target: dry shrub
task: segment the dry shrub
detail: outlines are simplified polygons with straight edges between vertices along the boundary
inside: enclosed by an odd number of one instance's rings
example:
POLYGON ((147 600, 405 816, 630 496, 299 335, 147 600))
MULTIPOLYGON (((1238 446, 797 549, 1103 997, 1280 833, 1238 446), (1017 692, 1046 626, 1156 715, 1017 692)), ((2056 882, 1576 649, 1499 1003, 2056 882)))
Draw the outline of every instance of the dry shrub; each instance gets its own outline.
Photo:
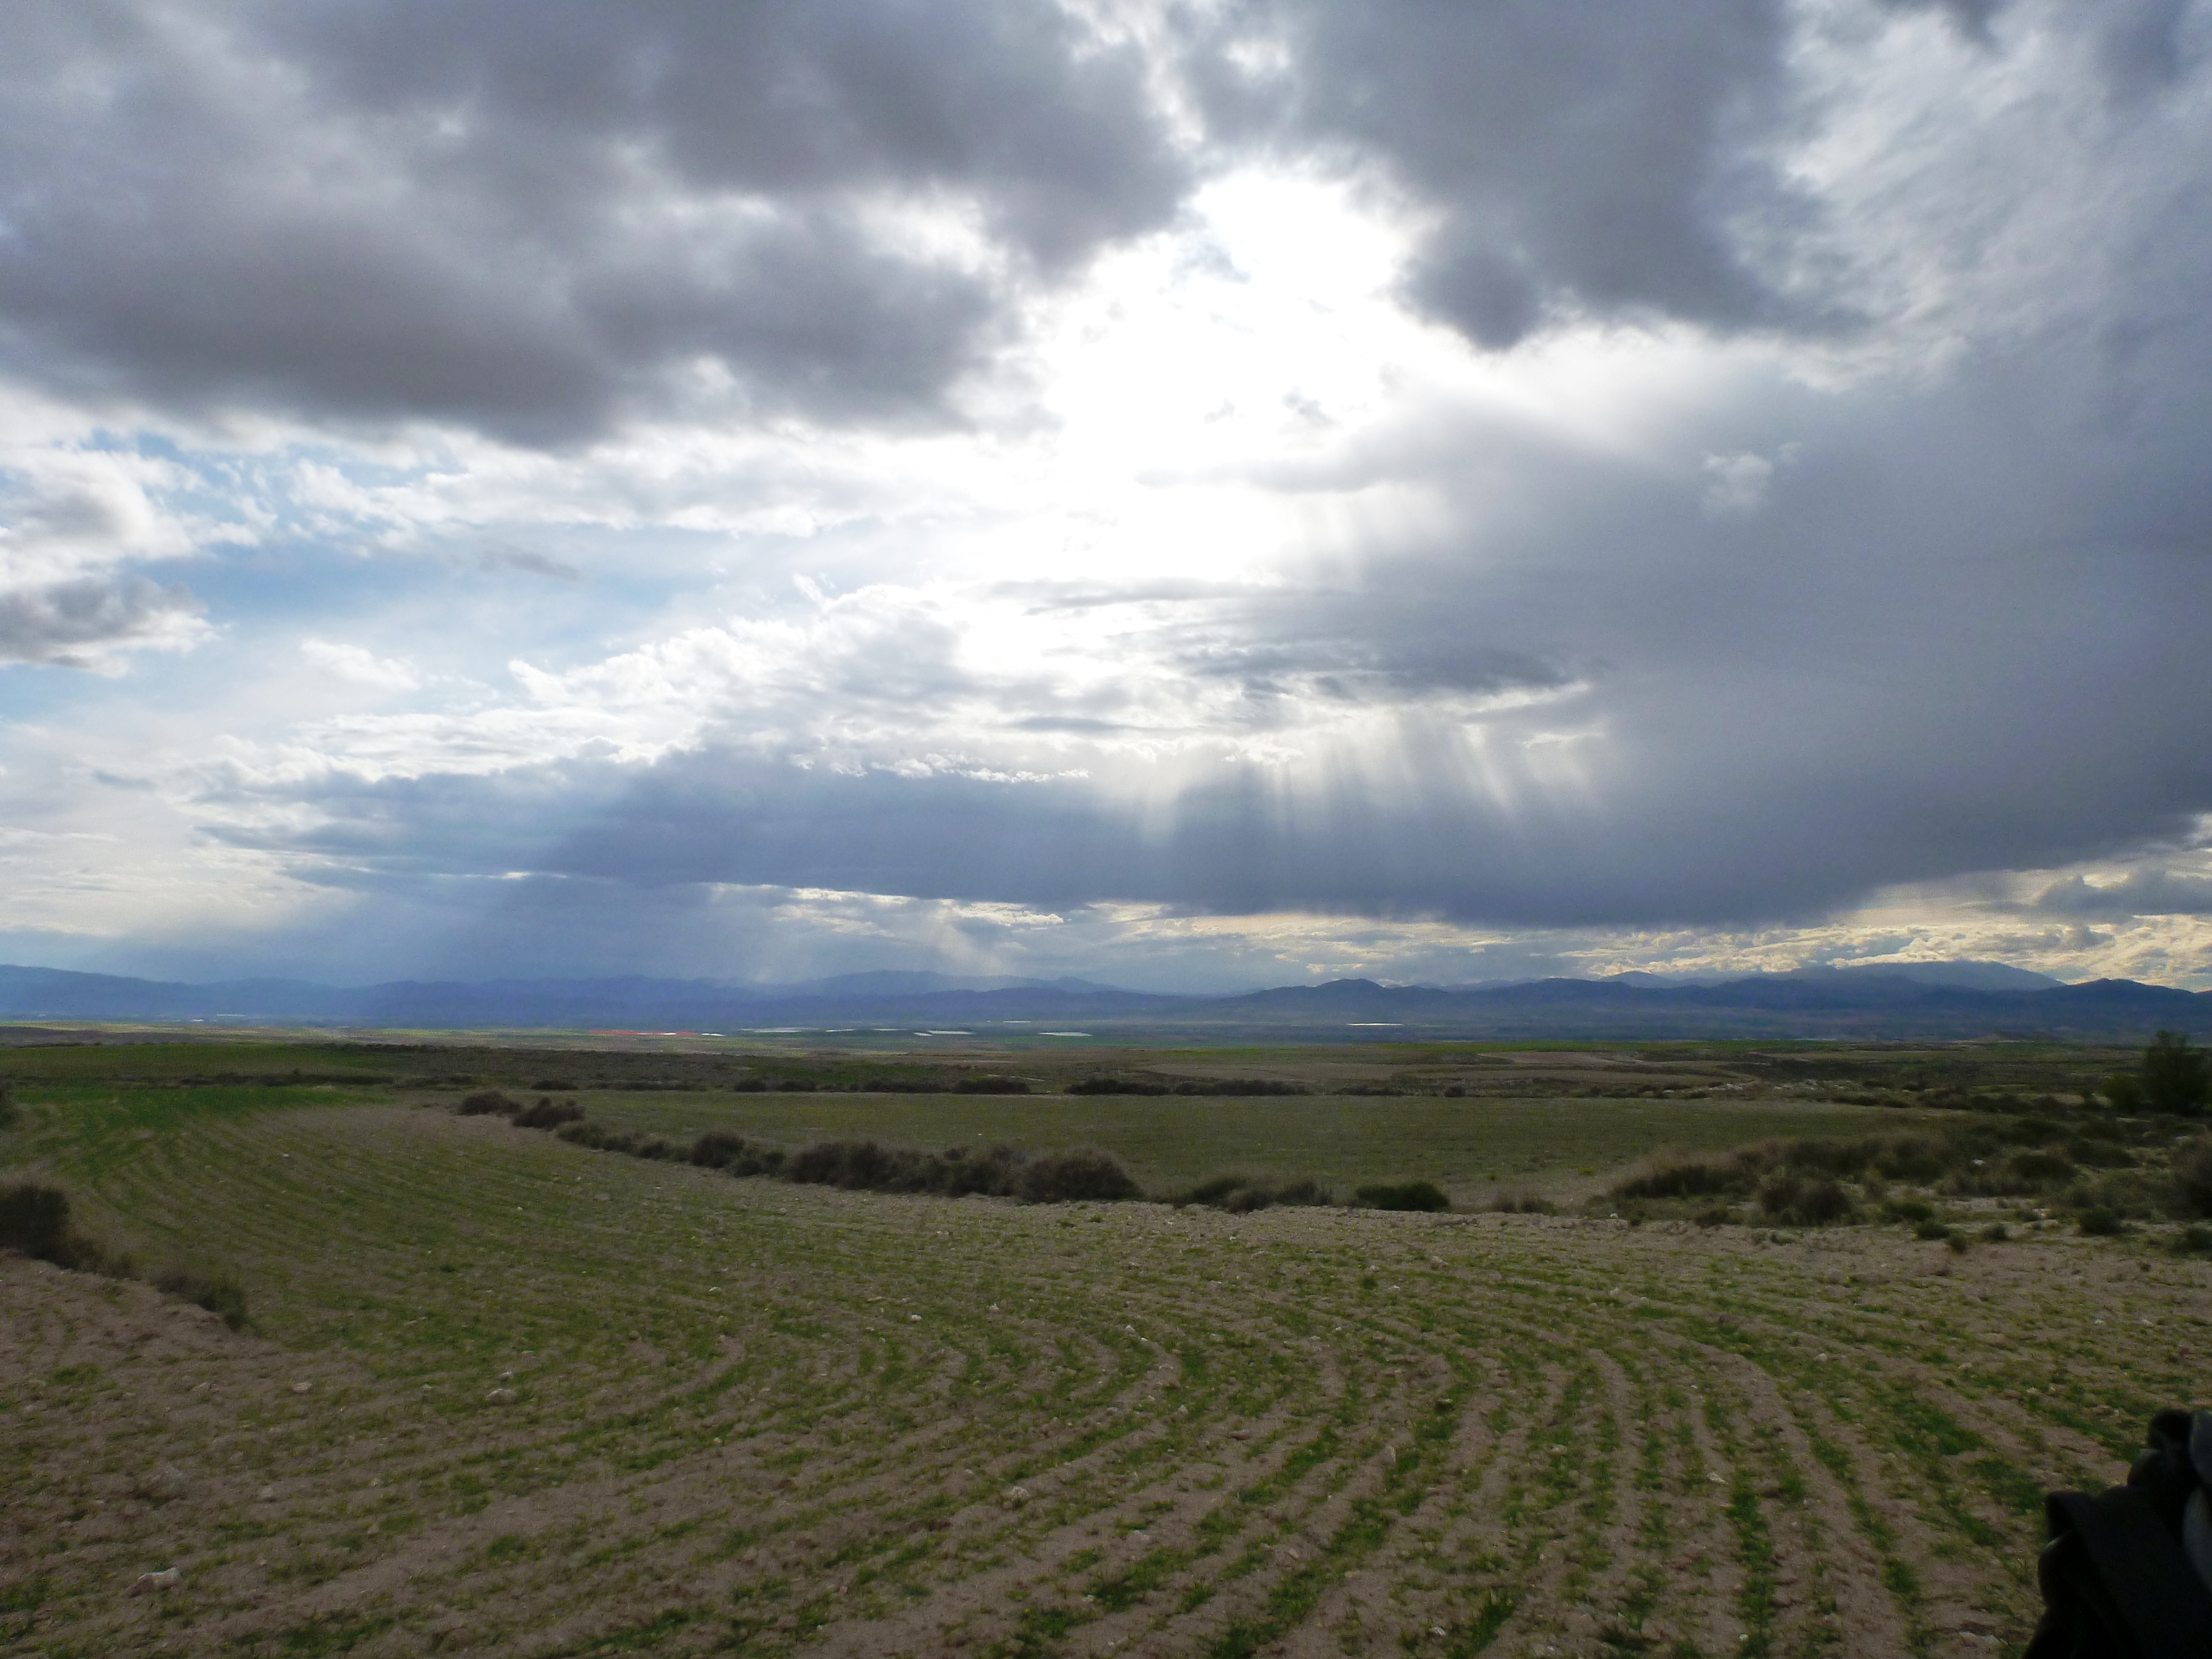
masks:
POLYGON ((689 1162, 699 1167, 722 1170, 738 1178, 778 1173, 784 1163, 784 1154, 781 1149, 747 1142, 742 1136, 728 1130, 708 1130, 696 1140, 689 1154, 689 1162))
MULTIPOLYGON (((11 1249, 64 1268, 121 1278, 142 1276, 130 1255, 112 1251, 74 1225, 68 1194, 61 1189, 29 1182, 0 1188, 0 1249, 11 1249)), ((235 1276, 177 1262, 143 1276, 160 1290, 218 1314, 234 1330, 248 1322, 246 1291, 235 1276)))
POLYGON ((1048 1154, 1029 1160, 1021 1170, 1018 1188, 1018 1195, 1033 1202, 1116 1201, 1141 1198, 1141 1188, 1114 1156, 1100 1149, 1083 1149, 1048 1154))
POLYGON ((1207 1179, 1172 1200, 1177 1206, 1197 1206, 1217 1208, 1231 1213, 1247 1213, 1278 1206, 1323 1206, 1332 1202, 1329 1192, 1310 1179, 1281 1182, 1266 1178, 1225 1173, 1207 1179))
POLYGON ((25 1182, 0 1189, 0 1247, 65 1267, 77 1267, 87 1243, 71 1225, 69 1197, 61 1189, 25 1182))
POLYGON ((1161 1081, 1118 1077, 1093 1077, 1069 1085, 1066 1093, 1078 1096, 1099 1096, 1114 1095, 1153 1097, 1165 1096, 1172 1092, 1171 1085, 1161 1081))
POLYGON ((556 1129, 567 1123, 581 1121, 585 1115, 581 1107, 573 1101, 557 1103, 546 1097, 541 1097, 536 1103, 515 1114, 514 1123, 517 1127, 556 1129))
POLYGON ((2185 1217, 2212 1219, 2212 1135, 2201 1136, 2176 1152, 2172 1166, 2175 1206, 2185 1217))
POLYGON ((566 1123, 554 1132, 560 1139, 592 1150, 623 1153, 635 1152, 641 1139, 634 1131, 612 1131, 586 1117, 566 1123))
POLYGON ((790 1155, 783 1163, 781 1173, 787 1180, 849 1189, 926 1194, 953 1197, 977 1194, 1000 1196, 1017 1194, 1024 1160, 1022 1153, 1001 1145, 975 1154, 957 1146, 940 1154, 886 1147, 872 1139, 854 1139, 817 1143, 790 1155))
POLYGON ((1857 1211, 1848 1192, 1832 1176, 1807 1181, 1785 1170, 1771 1176, 1759 1188, 1758 1200, 1760 1209, 1771 1218, 1785 1224, 1805 1226, 1827 1225, 1856 1219, 1857 1211))
POLYGON ((249 1321, 245 1288, 233 1273, 205 1271, 185 1264, 173 1264, 156 1271, 150 1280, 158 1289, 220 1316, 232 1330, 242 1329, 249 1321))
POLYGON ((1664 1149, 1655 1154, 1646 1172, 1619 1182, 1610 1191, 1615 1200, 1741 1197, 1751 1192, 1769 1164, 1768 1147, 1747 1147, 1719 1158, 1697 1158, 1680 1149, 1664 1149))
POLYGON ((1390 1211, 1437 1212, 1449 1210, 1449 1197, 1433 1182, 1418 1180, 1400 1183, 1376 1183, 1357 1188, 1355 1196, 1361 1204, 1371 1208, 1390 1211))
POLYGON ((1559 1206, 1525 1186, 1509 1188, 1500 1188, 1486 1206, 1492 1212, 1551 1215, 1559 1213, 1559 1206))

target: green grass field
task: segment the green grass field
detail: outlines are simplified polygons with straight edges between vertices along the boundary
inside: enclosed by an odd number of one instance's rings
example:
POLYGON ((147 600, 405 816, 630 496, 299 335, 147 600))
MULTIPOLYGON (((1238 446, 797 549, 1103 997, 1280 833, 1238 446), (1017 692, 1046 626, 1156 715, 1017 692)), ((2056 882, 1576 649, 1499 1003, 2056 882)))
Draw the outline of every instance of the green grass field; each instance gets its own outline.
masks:
MULTIPOLYGON (((2033 1616, 2040 1490, 2113 1480, 2151 1409, 2191 1400, 2205 1352, 2212 1267, 2122 1241, 2044 1232, 1959 1255, 1889 1228, 1799 1235, 1534 1217, 1276 1211, 1241 1218, 1149 1205, 1044 1206, 836 1193, 600 1153, 350 1085, 136 1087, 80 1076, 24 1088, 26 1126, 0 1139, 0 1162, 69 1185, 102 1224, 150 1249, 233 1267, 250 1289, 257 1328, 240 1334, 147 1290, 12 1260, 0 1266, 1 1652, 66 1656, 500 1654, 1050 1655, 1966 1654, 2017 1651, 2033 1616), (171 1565, 176 1589, 132 1596, 137 1575, 171 1565)), ((1696 1102, 1255 1101, 659 1095, 594 1099, 595 1116, 673 1132, 712 1122, 796 1139, 849 1127, 921 1146, 963 1137, 1102 1141, 1160 1183, 1230 1164, 1328 1177, 1617 1164, 1656 1139, 1705 1144, 1862 1122, 1864 1111, 1696 1102)))

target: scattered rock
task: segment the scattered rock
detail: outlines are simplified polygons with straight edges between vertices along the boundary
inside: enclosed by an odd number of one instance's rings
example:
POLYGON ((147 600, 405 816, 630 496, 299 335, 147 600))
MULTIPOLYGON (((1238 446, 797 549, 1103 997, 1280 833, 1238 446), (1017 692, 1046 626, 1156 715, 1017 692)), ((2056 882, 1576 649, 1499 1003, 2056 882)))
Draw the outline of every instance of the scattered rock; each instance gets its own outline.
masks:
POLYGON ((136 1595, 150 1594, 173 1589, 180 1583, 180 1575, 177 1569, 172 1567, 143 1574, 132 1584, 131 1593, 136 1595))
POLYGON ((313 1385, 309 1381, 301 1380, 294 1382, 290 1386, 291 1392, 296 1395, 303 1395, 310 1391, 313 1385))
POLYGON ((275 1500, 276 1495, 276 1490, 272 1485, 264 1485, 257 1492, 257 1500, 264 1502, 275 1500))
POLYGON ((512 1403, 518 1398, 517 1392, 513 1389, 503 1387, 495 1387, 488 1392, 485 1397, 489 1402, 501 1404, 512 1403))
POLYGON ((1027 1488, 1018 1486, 1008 1487, 1002 1495, 1002 1502, 1009 1507, 1019 1507, 1029 1501, 1031 1495, 1027 1488))

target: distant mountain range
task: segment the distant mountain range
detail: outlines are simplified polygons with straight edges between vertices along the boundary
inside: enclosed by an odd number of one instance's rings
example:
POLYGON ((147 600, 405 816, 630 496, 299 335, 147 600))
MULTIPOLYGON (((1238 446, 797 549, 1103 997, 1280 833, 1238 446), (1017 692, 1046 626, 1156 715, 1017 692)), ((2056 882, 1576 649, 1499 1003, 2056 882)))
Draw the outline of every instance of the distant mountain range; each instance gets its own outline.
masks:
POLYGON ((2046 1036, 2140 1042, 2156 1028, 2212 1034, 2212 995, 2118 979, 2071 985, 1995 963, 1953 963, 1809 969, 1694 981, 1642 973, 1453 987, 1388 986, 1359 978, 1218 997, 1139 993, 1078 980, 966 979, 926 973, 869 973, 775 986, 637 977, 392 983, 345 988, 284 979, 192 985, 41 969, 0 966, 0 1021, 194 1022, 414 1030, 541 1030, 707 1033, 1093 1036, 1104 1042, 1157 1037, 1346 1041, 1430 1038, 1910 1037, 2046 1036))

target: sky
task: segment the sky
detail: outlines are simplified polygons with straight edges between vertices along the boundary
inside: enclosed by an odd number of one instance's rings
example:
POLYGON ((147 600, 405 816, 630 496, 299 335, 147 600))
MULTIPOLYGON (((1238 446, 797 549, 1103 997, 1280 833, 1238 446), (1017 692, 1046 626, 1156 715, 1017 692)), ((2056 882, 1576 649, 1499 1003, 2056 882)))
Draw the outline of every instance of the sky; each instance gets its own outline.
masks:
POLYGON ((0 13, 0 961, 188 979, 666 975, 774 981, 890 967, 1212 991, 1346 976, 1425 982, 1962 958, 2212 988, 2212 3, 2205 0, 15 0, 0 13))

